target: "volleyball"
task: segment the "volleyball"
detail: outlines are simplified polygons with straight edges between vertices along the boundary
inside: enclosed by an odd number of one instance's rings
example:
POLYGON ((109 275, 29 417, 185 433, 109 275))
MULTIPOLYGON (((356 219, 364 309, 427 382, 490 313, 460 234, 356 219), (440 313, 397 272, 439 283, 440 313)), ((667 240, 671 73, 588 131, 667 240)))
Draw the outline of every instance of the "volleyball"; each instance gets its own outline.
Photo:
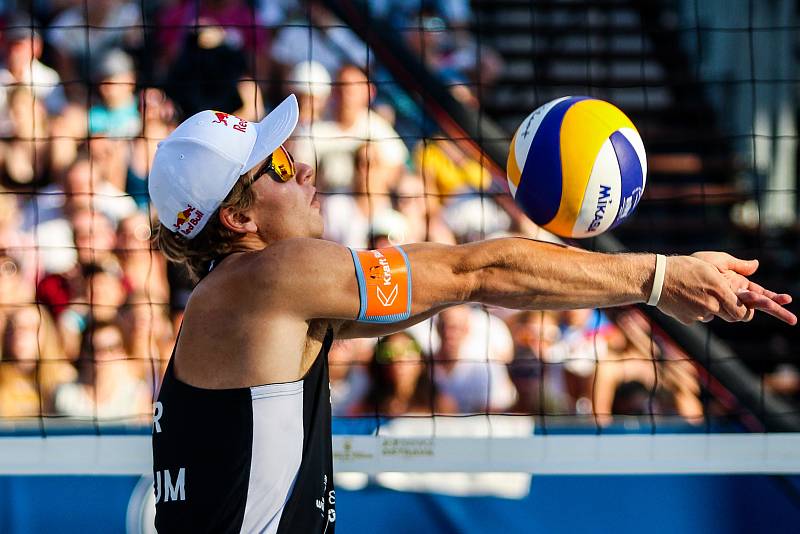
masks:
POLYGON ((583 96, 569 96, 554 100, 538 108, 524 120, 512 138, 507 165, 507 175, 510 191, 516 202, 534 223, 561 237, 582 238, 596 236, 619 225, 632 215, 643 193, 646 181, 646 155, 642 140, 630 119, 615 106, 602 100, 583 96))

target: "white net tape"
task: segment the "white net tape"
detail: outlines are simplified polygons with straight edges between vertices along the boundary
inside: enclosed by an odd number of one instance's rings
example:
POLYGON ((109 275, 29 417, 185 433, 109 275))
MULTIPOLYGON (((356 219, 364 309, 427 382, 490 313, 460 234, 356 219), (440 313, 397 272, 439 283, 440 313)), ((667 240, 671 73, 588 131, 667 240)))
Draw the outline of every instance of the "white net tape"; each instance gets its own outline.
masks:
MULTIPOLYGON (((456 437, 333 436, 335 470, 340 473, 440 473, 444 472, 558 474, 779 474, 800 474, 800 433, 756 434, 569 435, 479 438, 456 437)), ((152 465, 149 435, 129 436, 69 436, 0 438, 0 475, 151 475, 152 465)))

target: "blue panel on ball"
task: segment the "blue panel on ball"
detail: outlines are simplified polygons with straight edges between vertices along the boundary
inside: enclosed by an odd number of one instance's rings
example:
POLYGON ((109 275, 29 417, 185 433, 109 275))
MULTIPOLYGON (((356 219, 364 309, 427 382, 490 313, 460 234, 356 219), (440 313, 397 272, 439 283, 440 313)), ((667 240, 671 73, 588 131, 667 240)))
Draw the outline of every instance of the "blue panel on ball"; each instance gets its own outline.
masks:
MULTIPOLYGON (((532 142, 525 161, 515 199, 531 219, 539 225, 545 225, 555 217, 560 206, 562 191, 562 170, 560 148, 560 130, 564 115, 572 105, 590 97, 570 97, 552 107, 542 121, 532 142)), ((523 131, 518 134, 524 139, 527 132, 523 131)))
POLYGON ((611 134, 610 139, 618 161, 621 177, 620 206, 615 220, 610 228, 616 227, 632 214, 643 192, 643 171, 640 160, 635 149, 626 136, 618 131, 611 134))

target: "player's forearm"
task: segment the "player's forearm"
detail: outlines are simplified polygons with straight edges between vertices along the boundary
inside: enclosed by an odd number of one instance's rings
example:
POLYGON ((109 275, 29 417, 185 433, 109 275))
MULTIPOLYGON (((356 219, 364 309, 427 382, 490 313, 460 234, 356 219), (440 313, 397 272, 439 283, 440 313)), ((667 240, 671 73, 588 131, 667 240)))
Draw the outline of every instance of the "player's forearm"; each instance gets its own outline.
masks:
POLYGON ((472 275, 473 283, 468 300, 519 309, 566 309, 615 306, 646 301, 651 288, 654 271, 654 255, 632 254, 609 255, 522 238, 507 238, 487 241, 464 246, 470 250, 465 254, 462 268, 472 275))

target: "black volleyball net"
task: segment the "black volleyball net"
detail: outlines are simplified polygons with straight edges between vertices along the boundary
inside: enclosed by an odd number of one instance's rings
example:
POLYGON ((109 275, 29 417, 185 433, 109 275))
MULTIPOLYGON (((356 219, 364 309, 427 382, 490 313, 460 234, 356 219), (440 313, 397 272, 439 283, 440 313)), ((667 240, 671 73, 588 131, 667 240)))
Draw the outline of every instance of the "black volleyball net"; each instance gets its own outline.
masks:
MULTIPOLYGON (((613 102, 635 122, 648 152, 647 188, 634 217, 610 235, 577 244, 603 251, 656 251, 675 254, 713 248, 762 261, 756 280, 781 292, 797 293, 797 60, 791 50, 798 17, 793 2, 743 2, 744 10, 730 10, 726 2, 532 1, 203 1, 40 4, 2 11, 3 84, 0 93, 0 427, 1 473, 148 473, 152 406, 192 285, 182 265, 168 264, 151 239, 156 218, 147 194, 147 176, 157 144, 184 119, 205 108, 257 121, 291 92, 300 102, 301 122, 287 146, 297 160, 314 166, 328 239, 358 249, 422 241, 457 244, 509 234, 560 241, 527 220, 507 193, 505 161, 511 136, 521 120, 537 107, 559 96, 587 95, 613 102)), ((646 309, 522 311, 467 305, 448 310, 414 328, 379 339, 336 341, 330 355, 337 470, 345 472, 525 472, 529 473, 798 472, 798 331, 763 316, 746 325, 718 324, 687 328, 646 309)), ((385 476, 382 483, 400 488, 436 488, 439 481, 385 476)), ((464 483, 525 489, 525 480, 481 480, 464 483)))

